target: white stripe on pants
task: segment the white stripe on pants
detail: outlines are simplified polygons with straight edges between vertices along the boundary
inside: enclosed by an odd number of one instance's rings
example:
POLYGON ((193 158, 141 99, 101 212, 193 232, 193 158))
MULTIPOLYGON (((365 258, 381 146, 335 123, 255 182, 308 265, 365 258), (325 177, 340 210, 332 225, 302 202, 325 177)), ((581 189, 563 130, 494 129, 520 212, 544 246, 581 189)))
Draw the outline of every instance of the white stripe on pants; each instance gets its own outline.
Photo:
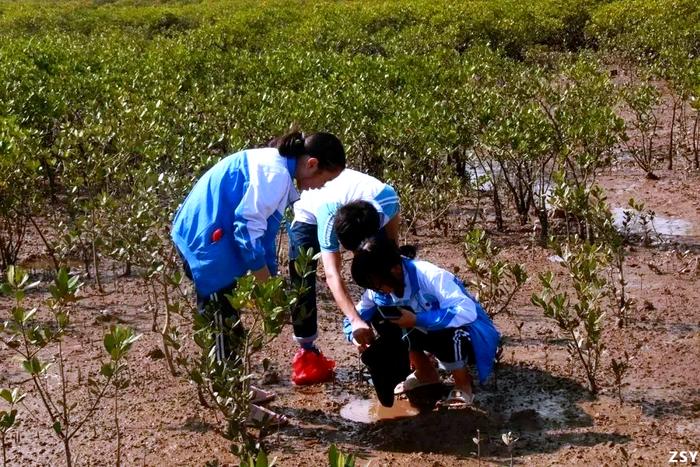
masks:
POLYGON ((454 333, 453 337, 455 356, 455 361, 460 362, 464 360, 462 356, 462 338, 468 336, 468 334, 465 330, 457 329, 454 333))
MULTIPOLYGON (((217 310, 215 311, 214 318, 216 330, 215 339, 215 349, 216 357, 218 362, 223 362, 225 358, 224 337, 224 325, 223 318, 220 311, 217 306, 217 310)), ((210 294, 210 300, 217 303, 219 302, 217 294, 210 294)))

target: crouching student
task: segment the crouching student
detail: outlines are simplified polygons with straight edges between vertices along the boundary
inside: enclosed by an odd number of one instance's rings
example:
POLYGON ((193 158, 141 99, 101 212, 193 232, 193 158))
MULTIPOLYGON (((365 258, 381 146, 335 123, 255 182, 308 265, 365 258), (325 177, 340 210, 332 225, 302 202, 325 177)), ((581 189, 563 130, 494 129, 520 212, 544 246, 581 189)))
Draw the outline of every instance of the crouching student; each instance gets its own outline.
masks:
MULTIPOLYGON (((451 372, 455 384, 445 403, 450 406, 465 406, 473 401, 472 379, 468 367, 469 362, 476 365, 480 382, 484 383, 492 371, 500 337, 499 333, 481 306, 467 291, 459 279, 449 272, 427 262, 402 257, 395 242, 385 238, 375 237, 362 243, 355 253, 351 269, 353 280, 360 286, 366 289, 356 309, 364 321, 376 323, 378 314, 384 314, 385 307, 398 307, 397 317, 386 320, 402 330, 403 341, 407 344, 414 370, 403 383, 403 390, 408 391, 423 385, 440 382, 438 372, 426 352, 435 356, 446 370, 451 372)), ((375 326, 381 337, 382 331, 375 326)))

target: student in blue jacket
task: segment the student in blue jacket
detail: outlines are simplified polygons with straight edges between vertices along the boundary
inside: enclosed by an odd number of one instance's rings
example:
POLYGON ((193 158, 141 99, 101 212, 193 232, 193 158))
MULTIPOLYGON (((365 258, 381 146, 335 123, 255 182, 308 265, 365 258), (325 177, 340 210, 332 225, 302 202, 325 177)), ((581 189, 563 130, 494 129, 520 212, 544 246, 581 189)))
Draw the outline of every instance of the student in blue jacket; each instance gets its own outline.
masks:
POLYGON ((316 133, 305 136, 298 132, 291 132, 271 142, 273 147, 246 150, 227 156, 212 167, 199 179, 175 214, 172 227, 172 238, 183 259, 186 274, 193 280, 200 312, 206 309, 211 312, 218 331, 216 338, 216 354, 219 361, 227 359, 234 350, 230 337, 243 331, 240 327, 231 330, 230 325, 239 322, 238 315, 224 296, 234 288, 237 280, 249 271, 261 282, 277 273, 275 241, 285 209, 299 197, 294 181, 301 190, 320 187, 340 174, 345 167, 345 151, 339 139, 330 133, 316 133))
MULTIPOLYGON (((413 260, 401 256, 395 242, 384 237, 374 237, 364 242, 355 253, 351 269, 353 279, 357 284, 366 289, 356 309, 366 323, 377 319, 380 306, 400 306, 400 317, 388 320, 403 330, 403 340, 407 343, 415 371, 404 381, 403 390, 409 390, 424 384, 439 382, 438 373, 425 352, 432 353, 453 376, 455 385, 447 400, 447 404, 462 405, 472 403, 472 380, 468 367, 468 363, 475 363, 480 381, 484 382, 492 371, 500 336, 490 319, 481 306, 466 290, 460 280, 451 273, 425 261, 413 260)), ((345 328, 346 336, 351 339, 347 322, 345 328)))

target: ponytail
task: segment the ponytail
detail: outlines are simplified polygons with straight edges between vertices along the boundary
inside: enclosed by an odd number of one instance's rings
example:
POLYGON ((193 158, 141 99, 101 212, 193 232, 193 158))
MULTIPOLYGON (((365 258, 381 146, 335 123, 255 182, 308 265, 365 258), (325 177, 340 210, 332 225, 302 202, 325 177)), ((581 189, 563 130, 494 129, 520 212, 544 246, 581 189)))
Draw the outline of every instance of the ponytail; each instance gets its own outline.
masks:
POLYGON ((320 170, 334 171, 344 169, 346 164, 346 158, 343 146, 339 139, 334 134, 322 132, 314 133, 307 136, 297 130, 293 130, 282 136, 272 140, 269 145, 278 149, 280 155, 290 158, 298 158, 304 155, 308 155, 319 160, 318 166, 320 170))
POLYGON ((292 158, 297 158, 303 156, 305 153, 305 139, 303 134, 298 131, 293 131, 273 140, 271 145, 277 148, 280 154, 285 157, 292 158))

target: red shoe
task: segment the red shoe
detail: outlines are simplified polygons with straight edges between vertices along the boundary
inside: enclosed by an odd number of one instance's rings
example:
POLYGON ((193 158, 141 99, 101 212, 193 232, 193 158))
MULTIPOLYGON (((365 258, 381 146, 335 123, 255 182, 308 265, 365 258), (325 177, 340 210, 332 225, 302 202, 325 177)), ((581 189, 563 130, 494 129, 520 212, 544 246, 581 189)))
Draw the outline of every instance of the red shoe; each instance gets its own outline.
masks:
POLYGON ((335 361, 326 358, 318 349, 308 349, 300 348, 294 356, 292 364, 292 380, 295 385, 308 385, 326 382, 334 379, 334 373, 335 361))

